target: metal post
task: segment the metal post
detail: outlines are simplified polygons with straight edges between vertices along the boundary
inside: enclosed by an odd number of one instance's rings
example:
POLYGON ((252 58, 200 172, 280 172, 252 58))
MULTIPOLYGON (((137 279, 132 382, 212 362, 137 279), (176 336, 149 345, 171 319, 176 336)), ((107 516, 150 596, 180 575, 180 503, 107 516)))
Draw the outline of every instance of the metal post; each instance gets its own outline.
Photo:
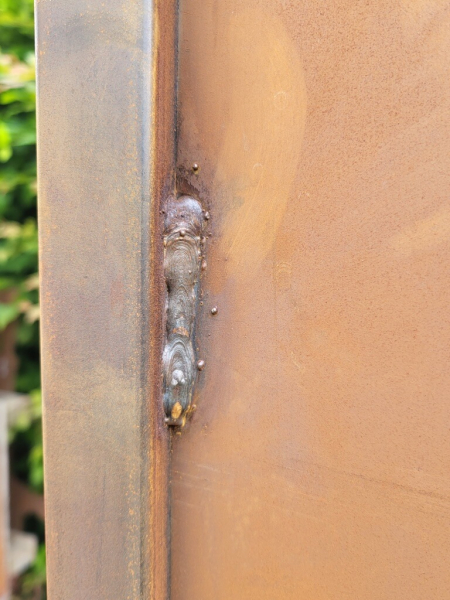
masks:
POLYGON ((46 508, 49 600, 162 600, 168 597, 168 442, 161 401, 162 305, 164 280, 162 272, 159 203, 173 188, 176 2, 152 0, 37 0, 39 216, 40 228, 46 508))

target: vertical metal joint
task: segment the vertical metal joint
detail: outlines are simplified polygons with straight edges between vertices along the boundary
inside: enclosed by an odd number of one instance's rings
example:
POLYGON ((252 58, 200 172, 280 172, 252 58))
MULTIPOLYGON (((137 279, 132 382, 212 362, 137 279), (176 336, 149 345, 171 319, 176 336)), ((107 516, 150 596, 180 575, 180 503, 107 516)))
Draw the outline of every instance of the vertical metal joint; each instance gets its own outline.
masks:
POLYGON ((167 289, 166 309, 167 313, 166 330, 166 341, 163 354, 163 378, 165 421, 170 426, 183 426, 191 408, 192 396, 197 372, 196 359, 193 342, 203 248, 202 233, 205 218, 200 201, 188 196, 168 199, 165 212, 164 235, 164 273, 167 289))

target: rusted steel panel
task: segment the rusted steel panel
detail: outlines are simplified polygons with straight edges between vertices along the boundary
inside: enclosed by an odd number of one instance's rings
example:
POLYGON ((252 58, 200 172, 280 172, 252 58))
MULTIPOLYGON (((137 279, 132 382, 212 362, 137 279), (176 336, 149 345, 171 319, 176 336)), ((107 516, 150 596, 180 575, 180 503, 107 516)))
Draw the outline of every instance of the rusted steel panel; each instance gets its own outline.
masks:
POLYGON ((326 600, 442 600, 450 597, 450 305, 449 282, 450 244, 450 80, 450 3, 435 0, 388 2, 282 0, 180 0, 179 192, 194 194, 210 211, 213 236, 207 241, 208 267, 202 286, 205 292, 197 321, 199 355, 207 358, 193 402, 198 407, 190 423, 173 441, 172 600, 326 600))
POLYGON ((168 439, 161 399, 162 307, 163 280, 158 203, 173 189, 174 123, 175 2, 102 0, 37 0, 37 33, 39 100, 39 204, 42 292, 42 324, 48 573, 50 600, 106 600, 165 599, 167 595, 167 491, 168 439))

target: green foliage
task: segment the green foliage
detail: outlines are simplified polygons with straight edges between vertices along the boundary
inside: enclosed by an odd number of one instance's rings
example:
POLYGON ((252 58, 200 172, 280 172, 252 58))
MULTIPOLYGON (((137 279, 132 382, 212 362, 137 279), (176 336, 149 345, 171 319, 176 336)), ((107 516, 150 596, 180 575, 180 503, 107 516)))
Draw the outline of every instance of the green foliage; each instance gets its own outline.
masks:
MULTIPOLYGON (((0 331, 13 321, 19 319, 17 339, 17 350, 19 357, 18 391, 29 393, 39 388, 38 320, 39 316, 37 266, 36 185, 35 78, 33 15, 33 0, 0 0, 0 29, 1 33, 0 60, 0 295, 0 331), (13 292, 7 295, 5 300, 5 291, 13 292)), ((29 482, 35 478, 30 472, 27 478, 29 482)))
MULTIPOLYGON (((17 320, 17 352, 19 359, 17 390, 31 395, 32 401, 31 409, 16 424, 11 434, 13 463, 12 468, 17 475, 36 491, 43 492, 41 412, 39 365, 39 340, 38 323, 39 315, 37 265, 36 162, 34 25, 33 20, 33 0, 0 0, 0 332, 10 323, 17 320)), ((21 586, 23 597, 36 597, 36 589, 44 593, 45 571, 45 549, 42 543, 36 562, 23 578, 21 586)))
POLYGON ((41 418, 42 414, 41 395, 40 390, 35 390, 30 393, 31 402, 28 410, 22 412, 10 432, 10 437, 12 442, 14 459, 14 470, 16 475, 21 479, 27 481, 30 487, 39 493, 43 493, 43 458, 42 435, 41 418))
POLYGON ((6 290, 14 290, 13 299, 6 305, 3 300, 0 304, 0 330, 19 316, 19 324, 17 350, 20 359, 17 390, 26 393, 39 388, 38 318, 39 314, 37 276, 36 178, 35 78, 33 0, 0 0, 0 208, 0 293, 6 290))
POLYGON ((45 546, 44 544, 40 544, 35 562, 26 573, 22 576, 20 595, 21 600, 34 600, 36 597, 36 589, 42 590, 39 595, 40 600, 44 600, 46 596, 45 590, 46 574, 46 561, 45 546))
POLYGON ((36 517, 31 515, 25 519, 24 531, 35 534, 40 542, 36 559, 34 563, 22 576, 12 596, 13 600, 46 600, 46 560, 44 538, 44 527, 42 522, 36 517))

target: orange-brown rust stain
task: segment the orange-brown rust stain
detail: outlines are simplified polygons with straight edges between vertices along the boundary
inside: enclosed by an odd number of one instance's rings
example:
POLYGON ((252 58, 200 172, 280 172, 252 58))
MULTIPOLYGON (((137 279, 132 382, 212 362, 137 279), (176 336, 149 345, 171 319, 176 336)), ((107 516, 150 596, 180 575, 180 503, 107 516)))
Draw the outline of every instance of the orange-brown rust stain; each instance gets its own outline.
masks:
MULTIPOLYGON (((221 213, 222 219, 218 233, 223 255, 228 259, 228 274, 245 276, 250 271, 261 268, 262 262, 273 245, 278 227, 285 212, 294 180, 303 137, 306 113, 306 92, 302 64, 296 47, 279 17, 251 5, 230 12, 229 7, 201 7, 202 33, 198 39, 189 39, 189 48, 181 58, 181 78, 189 81, 189 74, 196 69, 198 56, 205 50, 205 40, 215 48, 215 60, 205 62, 195 89, 187 95, 181 95, 181 117, 186 136, 191 138, 188 143, 202 141, 201 154, 212 163, 206 166, 211 176, 210 197, 229 198, 234 210, 221 213)), ((182 9, 182 36, 189 26, 189 14, 182 9)), ((186 155, 186 166, 192 164, 186 155)), ((213 206, 220 211, 221 206, 213 206)))
POLYGON ((196 189, 211 211, 211 230, 197 343, 207 363, 200 376, 192 422, 173 443, 172 600, 251 600, 255 598, 271 600, 439 600, 450 597, 450 438, 447 431, 450 418, 450 304, 448 266, 450 259, 449 200, 450 48, 444 33, 450 25, 450 10, 444 2, 344 2, 322 4, 308 0, 242 1, 185 0, 181 1, 179 139, 178 160, 181 184, 196 189), (269 101, 281 91, 289 92, 283 111, 269 101), (208 311, 216 304, 220 310, 213 319, 208 311), (190 168, 195 161, 201 166, 197 175, 190 168))
POLYGON ((436 246, 443 244, 447 244, 450 240, 450 208, 444 206, 425 218, 405 227, 398 233, 394 235, 390 242, 393 249, 402 254, 409 254, 414 252, 421 253, 435 251, 436 246))
MULTIPOLYGON (((219 235, 223 253, 230 260, 227 264, 229 275, 244 275, 258 268, 273 245, 277 231, 286 209, 299 159, 306 115, 306 93, 302 65, 296 48, 282 24, 276 17, 257 10, 236 11, 230 20, 228 34, 227 55, 230 74, 228 81, 229 91, 228 124, 219 149, 212 193, 219 187, 236 200, 236 209, 225 214, 219 235)), ((220 124, 222 118, 218 114, 215 121, 220 124)))

